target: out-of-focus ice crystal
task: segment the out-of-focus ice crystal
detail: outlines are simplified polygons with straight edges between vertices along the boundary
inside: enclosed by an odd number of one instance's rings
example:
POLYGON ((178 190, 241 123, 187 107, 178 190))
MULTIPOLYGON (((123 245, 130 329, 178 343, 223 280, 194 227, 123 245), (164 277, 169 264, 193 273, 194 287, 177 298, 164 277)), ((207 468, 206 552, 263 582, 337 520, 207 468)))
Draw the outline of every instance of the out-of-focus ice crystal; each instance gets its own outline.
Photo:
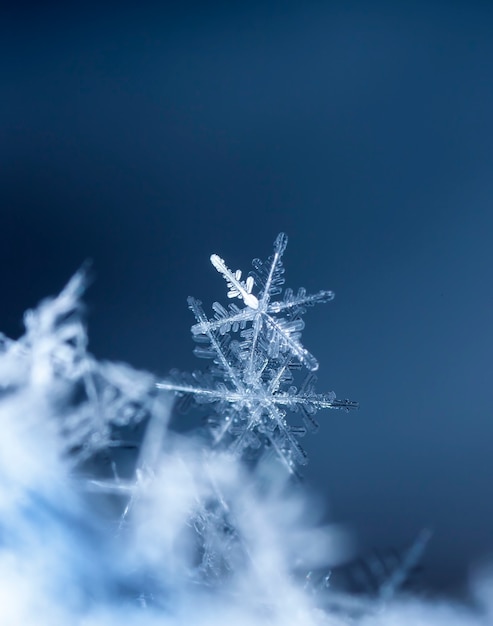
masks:
POLYGON ((149 414, 156 395, 153 376, 144 372, 139 372, 124 364, 97 361, 87 350, 87 333, 83 320, 81 300, 87 281, 87 272, 81 269, 71 279, 57 297, 44 299, 35 309, 27 311, 24 317, 25 333, 15 341, 0 334, 0 398, 23 396, 35 397, 39 407, 38 412, 51 417, 52 424, 57 432, 61 453, 78 462, 87 458, 96 451, 119 443, 111 438, 115 428, 137 423, 149 414))

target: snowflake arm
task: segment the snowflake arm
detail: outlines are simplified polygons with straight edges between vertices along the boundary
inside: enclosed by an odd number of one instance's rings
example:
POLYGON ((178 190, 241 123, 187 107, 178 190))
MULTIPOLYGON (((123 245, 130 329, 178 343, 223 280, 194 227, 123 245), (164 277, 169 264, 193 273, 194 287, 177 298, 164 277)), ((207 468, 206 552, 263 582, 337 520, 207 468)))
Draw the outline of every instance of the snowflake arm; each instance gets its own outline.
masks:
POLYGON ((312 306, 318 303, 324 303, 329 302, 334 299, 334 292, 332 291, 322 290, 314 294, 307 295, 305 289, 300 288, 296 297, 291 289, 286 289, 283 301, 271 303, 268 308, 268 313, 279 313, 283 311, 294 309, 299 309, 298 314, 302 313, 307 306, 312 306))
POLYGON ((248 307, 241 310, 237 309, 236 305, 230 305, 230 312, 220 304, 215 302, 212 307, 215 312, 214 319, 202 321, 193 325, 191 328, 192 335, 195 336, 213 331, 219 331, 222 336, 231 331, 236 332, 240 329, 245 329, 246 323, 253 320, 255 315, 254 310, 248 307))
POLYGON ((210 258, 212 264, 222 276, 226 279, 229 289, 228 298, 233 298, 238 297, 244 300, 245 305, 254 310, 258 309, 259 305, 258 299, 251 293, 254 282, 253 278, 250 275, 245 282, 241 281, 241 270, 238 270, 234 273, 226 267, 224 260, 215 254, 212 254, 210 258))
MULTIPOLYGON (((255 353, 259 337, 267 312, 271 296, 275 293, 279 286, 284 283, 283 274, 282 257, 287 245, 287 237, 284 233, 280 233, 277 237, 274 243, 274 254, 269 258, 270 264, 265 279, 259 305, 259 313, 254 320, 253 331, 251 339, 250 352, 246 374, 249 380, 255 375, 254 368, 254 363, 255 353)), ((254 267, 256 267, 259 282, 261 285, 263 281, 262 270, 265 268, 259 260, 254 260, 254 267)))
POLYGON ((273 356, 277 356, 279 351, 286 351, 297 358, 309 370, 314 371, 318 369, 319 365, 317 360, 309 351, 304 348, 298 340, 299 334, 304 327, 304 322, 300 318, 290 321, 282 319, 279 321, 269 315, 265 315, 265 320, 270 330, 270 350, 273 356))
POLYGON ((188 303, 190 308, 194 314, 197 320, 205 329, 205 335, 208 339, 210 343, 210 348, 195 347, 194 353, 198 356, 204 358, 210 358, 216 356, 218 364, 223 368, 226 376, 233 384, 238 389, 242 389, 243 386, 237 372, 228 359, 227 353, 224 347, 218 340, 214 333, 214 331, 207 327, 207 318, 203 310, 200 302, 192 297, 188 297, 188 303))

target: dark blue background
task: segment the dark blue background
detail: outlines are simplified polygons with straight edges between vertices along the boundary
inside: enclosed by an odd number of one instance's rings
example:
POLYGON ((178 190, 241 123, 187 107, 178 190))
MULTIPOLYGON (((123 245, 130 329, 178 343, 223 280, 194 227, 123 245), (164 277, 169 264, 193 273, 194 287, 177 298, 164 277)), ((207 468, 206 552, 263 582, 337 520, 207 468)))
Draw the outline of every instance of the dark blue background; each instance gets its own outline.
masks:
POLYGON ((334 289, 337 300, 307 313, 304 341, 320 360, 319 389, 361 401, 360 412, 320 414, 321 432, 305 441, 311 460, 306 477, 328 500, 331 519, 352 524, 363 548, 405 544, 425 524, 436 531, 426 561, 428 583, 435 588, 449 588, 466 579, 469 566, 493 551, 493 397, 493 274, 493 4, 486 2, 264 2, 70 4, 16 2, 2 10, 0 22, 0 329, 18 336, 22 311, 58 289, 87 257, 93 259, 95 280, 88 295, 91 350, 99 357, 122 360, 164 375, 172 367, 195 369, 185 296, 194 294, 208 304, 225 298, 225 284, 208 262, 211 251, 224 256, 232 266, 248 270, 251 258, 269 256, 274 236, 282 229, 291 236, 285 260, 288 286, 334 289))

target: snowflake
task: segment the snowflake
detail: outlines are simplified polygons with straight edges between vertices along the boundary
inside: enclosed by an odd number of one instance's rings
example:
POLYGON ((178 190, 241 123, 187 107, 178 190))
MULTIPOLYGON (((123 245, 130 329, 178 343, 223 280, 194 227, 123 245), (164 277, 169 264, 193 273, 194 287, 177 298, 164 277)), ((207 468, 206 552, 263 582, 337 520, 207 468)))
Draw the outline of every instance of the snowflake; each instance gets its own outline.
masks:
POLYGON ((233 302, 226 308, 217 302, 213 304, 214 317, 208 319, 199 300, 189 296, 188 303, 197 321, 190 330, 197 345, 193 352, 200 358, 212 359, 212 364, 206 372, 195 372, 191 375, 174 372, 172 378, 158 383, 159 388, 172 391, 184 398, 193 398, 197 404, 212 404, 215 416, 208 418, 215 445, 224 445, 240 455, 252 450, 260 451, 267 447, 275 451, 291 471, 298 465, 306 464, 306 454, 297 439, 308 431, 314 431, 319 427, 313 416, 320 409, 353 409, 359 405, 351 400, 338 400, 333 392, 322 394, 315 393, 314 387, 316 378, 313 372, 318 369, 318 360, 301 344, 301 332, 305 326, 302 316, 310 305, 332 301, 334 295, 332 291, 323 291, 310 295, 301 287, 297 293, 287 287, 283 293, 284 273, 282 259, 287 243, 287 236, 281 232, 275 240, 273 253, 265 263, 258 259, 253 260, 253 270, 244 281, 241 270, 231 271, 216 253, 210 256, 211 263, 227 282, 229 298, 239 300, 240 304, 233 302), (303 426, 293 426, 286 421, 287 411, 301 414, 303 426), (295 386, 295 376, 303 369, 309 372, 299 386, 295 386))

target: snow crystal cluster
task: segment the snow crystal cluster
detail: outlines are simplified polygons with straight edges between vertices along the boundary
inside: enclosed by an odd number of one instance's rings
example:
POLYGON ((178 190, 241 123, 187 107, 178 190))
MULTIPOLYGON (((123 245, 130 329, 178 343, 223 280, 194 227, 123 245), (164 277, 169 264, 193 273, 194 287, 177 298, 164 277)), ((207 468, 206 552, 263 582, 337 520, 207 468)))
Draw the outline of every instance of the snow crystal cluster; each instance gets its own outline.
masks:
POLYGON ((211 359, 211 368, 188 375, 175 373, 165 381, 122 364, 97 361, 89 352, 81 298, 87 282, 85 270, 77 273, 58 296, 44 301, 25 315, 25 333, 16 341, 0 335, 0 624, 7 626, 230 626, 316 626, 344 624, 484 624, 483 617, 451 608, 388 602, 422 545, 411 549, 387 581, 377 604, 339 593, 330 586, 330 569, 346 557, 348 540, 343 530, 321 525, 312 502, 296 478, 296 468, 307 460, 296 438, 316 425, 312 414, 323 408, 353 409, 355 403, 315 392, 313 373, 319 363, 301 344, 302 316, 309 305, 332 300, 332 292, 322 291, 312 295, 283 288, 282 256, 288 239, 281 233, 274 242, 274 253, 265 263, 254 259, 252 273, 243 281, 239 271, 232 272, 218 255, 211 255, 212 264, 227 281, 232 302, 227 308, 216 303, 210 320, 196 299, 188 299, 197 322, 191 329, 197 341, 196 355, 211 359), (174 402, 191 400, 210 411, 209 438, 195 432, 179 435, 168 426, 174 402), (301 417, 302 425, 294 426, 287 419, 288 412, 301 417))

